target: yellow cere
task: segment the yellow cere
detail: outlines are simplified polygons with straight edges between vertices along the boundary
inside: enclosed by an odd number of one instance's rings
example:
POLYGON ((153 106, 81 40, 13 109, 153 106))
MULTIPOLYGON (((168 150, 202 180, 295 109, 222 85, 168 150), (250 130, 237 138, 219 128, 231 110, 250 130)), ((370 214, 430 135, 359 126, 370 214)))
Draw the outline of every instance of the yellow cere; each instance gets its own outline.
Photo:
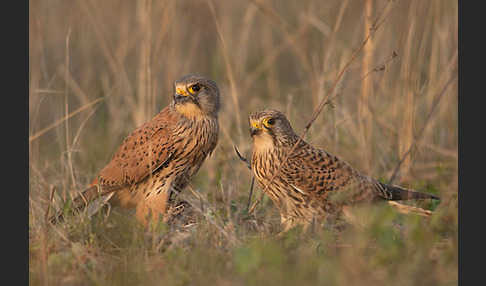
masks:
POLYGON ((176 93, 182 95, 186 96, 190 95, 182 88, 178 87, 176 89, 176 93))
POLYGON ((251 125, 253 128, 260 129, 261 129, 261 127, 258 121, 253 121, 252 123, 251 121, 251 125))

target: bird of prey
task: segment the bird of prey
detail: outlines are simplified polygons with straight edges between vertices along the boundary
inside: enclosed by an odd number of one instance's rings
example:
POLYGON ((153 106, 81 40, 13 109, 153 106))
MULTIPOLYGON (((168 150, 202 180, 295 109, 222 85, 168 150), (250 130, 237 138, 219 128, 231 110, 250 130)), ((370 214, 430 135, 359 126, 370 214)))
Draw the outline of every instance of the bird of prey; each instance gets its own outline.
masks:
MULTIPOLYGON (((127 136, 114 154, 110 162, 102 169, 89 187, 73 200, 72 208, 76 210, 82 209, 90 202, 102 196, 106 196, 113 204, 128 208, 136 208, 136 219, 147 226, 149 215, 155 221, 166 213, 171 195, 181 191, 185 187, 217 145, 219 128, 218 123, 218 112, 220 108, 220 94, 217 84, 213 81, 202 76, 190 74, 181 78, 174 83, 173 101, 150 120, 137 128, 127 136)), ((52 223, 62 218, 62 214, 57 214, 50 219, 52 223)))
POLYGON ((339 158, 323 150, 314 147, 302 139, 295 133, 286 117, 282 112, 270 109, 250 114, 249 119, 251 136, 253 140, 253 146, 251 162, 251 168, 260 186, 271 199, 280 212, 283 230, 286 231, 295 226, 300 224, 306 227, 315 219, 323 218, 330 214, 341 214, 344 207, 364 202, 373 202, 381 200, 389 201, 415 199, 440 199, 433 195, 414 191, 397 186, 382 183, 357 171, 346 162, 339 158), (290 153, 295 144, 297 144, 294 150, 290 153))

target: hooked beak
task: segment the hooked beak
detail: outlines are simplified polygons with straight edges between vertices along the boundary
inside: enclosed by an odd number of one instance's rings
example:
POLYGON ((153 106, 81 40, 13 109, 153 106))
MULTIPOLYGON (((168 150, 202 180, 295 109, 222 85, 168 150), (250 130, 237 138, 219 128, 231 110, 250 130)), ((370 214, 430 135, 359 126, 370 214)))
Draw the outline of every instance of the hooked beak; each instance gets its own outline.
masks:
POLYGON ((253 136, 258 134, 260 133, 262 129, 261 130, 261 125, 257 122, 253 122, 252 124, 251 122, 250 130, 250 134, 253 138, 253 136))
POLYGON ((193 97, 187 92, 183 89, 181 88, 177 88, 175 93, 174 96, 174 100, 176 103, 180 103, 185 102, 191 100, 193 100, 193 97))

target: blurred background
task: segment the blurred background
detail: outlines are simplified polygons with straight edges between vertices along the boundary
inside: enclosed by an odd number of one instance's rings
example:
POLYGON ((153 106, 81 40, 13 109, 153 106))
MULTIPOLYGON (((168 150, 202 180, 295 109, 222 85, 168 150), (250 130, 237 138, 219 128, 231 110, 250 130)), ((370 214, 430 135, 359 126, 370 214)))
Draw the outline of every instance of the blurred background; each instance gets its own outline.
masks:
MULTIPOLYGON (((387 281, 396 275, 403 285, 416 285, 421 269, 427 270, 428 277, 419 285, 457 283, 457 150, 458 138, 457 109, 458 13, 457 0, 407 1, 351 0, 327 1, 310 0, 298 1, 259 0, 245 1, 153 0, 128 1, 114 0, 95 1, 29 0, 29 164, 30 180, 29 211, 31 284, 76 284, 88 281, 93 284, 120 285, 130 282, 150 284, 156 280, 143 280, 153 264, 169 260, 168 256, 130 256, 113 251, 114 246, 100 247, 107 242, 87 243, 101 231, 107 231, 101 224, 82 230, 62 229, 65 239, 47 231, 41 222, 49 201, 50 190, 56 187, 56 197, 67 197, 86 186, 110 159, 117 146, 135 128, 150 119, 171 101, 174 81, 187 73, 198 73, 214 79, 220 87, 223 103, 219 118, 220 140, 212 156, 206 160, 192 185, 214 212, 214 223, 237 238, 258 236, 255 229, 239 227, 247 203, 251 174, 235 155, 234 145, 247 157, 251 154, 251 139, 248 132, 248 114, 266 108, 279 109, 286 114, 297 133, 301 134, 318 104, 328 96, 332 97, 310 129, 305 139, 312 144, 340 157, 364 173, 387 182, 399 165, 394 183, 442 196, 441 205, 422 204, 443 214, 429 234, 415 234, 416 241, 447 244, 444 259, 429 265, 403 241, 397 253, 407 274, 400 276, 384 257, 375 257, 385 269, 377 276, 366 277, 368 260, 356 260, 363 266, 341 272, 337 271, 357 257, 347 252, 328 261, 325 267, 336 270, 321 277, 318 270, 297 272, 310 283, 326 282, 347 285, 360 281, 364 284, 387 281), (133 277, 100 275, 101 269, 80 267, 88 260, 95 264, 130 257, 123 268, 117 261, 106 264, 111 273, 127 273, 126 265, 141 261, 133 277), (70 262, 56 273, 53 269, 59 261, 70 262), (329 94, 343 68, 344 74, 333 93, 329 94), (72 260, 56 257, 62 249, 72 260), (371 31, 372 37, 362 46, 371 31)), ((261 267, 250 266, 264 250, 276 254, 290 250, 275 241, 269 249, 258 241, 237 249, 229 244, 227 237, 212 238, 207 234, 208 249, 224 248, 226 252, 214 257, 215 271, 202 278, 200 272, 191 268, 174 276, 165 272, 155 277, 172 278, 170 285, 181 285, 187 275, 217 282, 222 285, 260 283, 267 280, 291 283, 293 279, 271 280, 272 275, 284 275, 294 261, 307 261, 310 256, 298 256, 284 265, 260 276, 261 267), (228 266, 220 261, 236 261, 228 266)), ((257 212, 258 232, 273 233, 278 226, 278 213, 266 197, 257 212)), ((143 242, 129 247, 152 249, 143 242)), ((174 265, 187 266, 191 262, 175 260, 174 265)), ((260 196, 260 190, 255 186, 254 199, 260 196)))

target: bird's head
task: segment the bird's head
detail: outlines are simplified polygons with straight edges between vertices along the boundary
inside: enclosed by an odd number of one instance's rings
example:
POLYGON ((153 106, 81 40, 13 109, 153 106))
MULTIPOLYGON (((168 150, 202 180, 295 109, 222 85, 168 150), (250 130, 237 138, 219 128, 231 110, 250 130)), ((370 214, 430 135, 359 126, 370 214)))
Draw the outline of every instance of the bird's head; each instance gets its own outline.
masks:
POLYGON ((188 118, 192 119, 196 119, 209 116, 216 117, 220 107, 220 95, 218 86, 214 81, 198 75, 190 74, 181 78, 174 83, 174 105, 176 110, 188 118))
POLYGON ((267 109, 249 115, 250 133, 254 141, 254 146, 263 148, 273 147, 276 145, 285 146, 294 142, 296 137, 297 137, 285 115, 280 111, 272 109, 267 109))

